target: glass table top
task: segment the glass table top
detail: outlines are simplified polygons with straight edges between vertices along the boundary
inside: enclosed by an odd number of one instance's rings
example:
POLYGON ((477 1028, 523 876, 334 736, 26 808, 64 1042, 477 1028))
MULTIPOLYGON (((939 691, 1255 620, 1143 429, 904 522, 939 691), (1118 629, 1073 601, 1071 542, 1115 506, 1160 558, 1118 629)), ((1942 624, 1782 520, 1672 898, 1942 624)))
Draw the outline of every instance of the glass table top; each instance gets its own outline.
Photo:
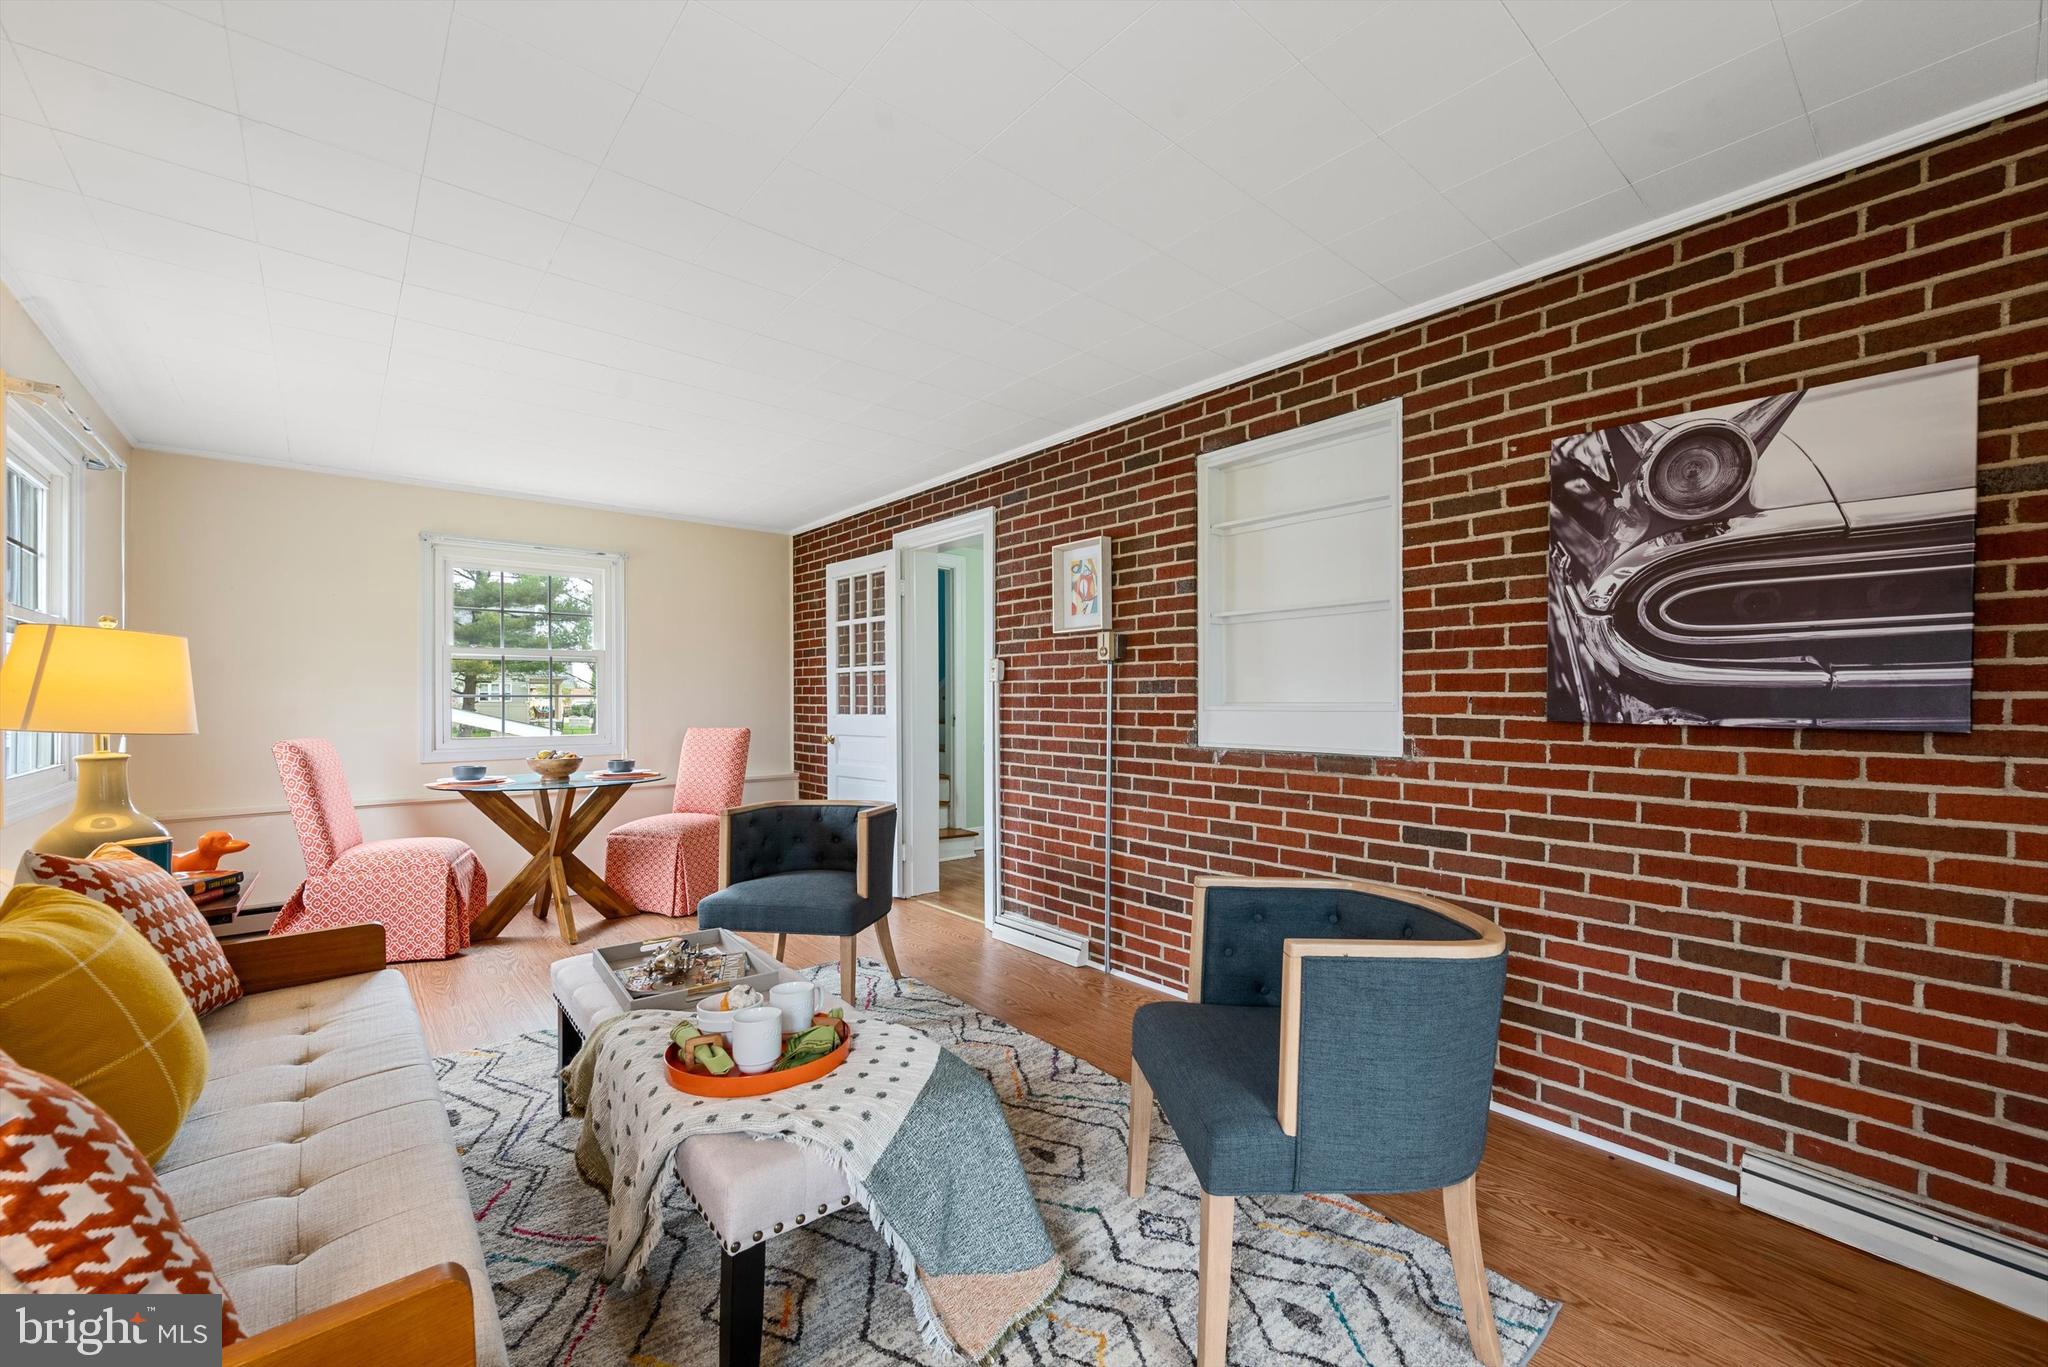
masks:
POLYGON ((599 771, 584 771, 559 779, 546 779, 537 774, 488 775, 485 780, 466 782, 448 778, 425 784, 427 788, 438 791, 474 792, 479 791, 513 792, 551 791, 637 785, 665 780, 669 776, 659 773, 637 773, 625 775, 612 775, 599 771))

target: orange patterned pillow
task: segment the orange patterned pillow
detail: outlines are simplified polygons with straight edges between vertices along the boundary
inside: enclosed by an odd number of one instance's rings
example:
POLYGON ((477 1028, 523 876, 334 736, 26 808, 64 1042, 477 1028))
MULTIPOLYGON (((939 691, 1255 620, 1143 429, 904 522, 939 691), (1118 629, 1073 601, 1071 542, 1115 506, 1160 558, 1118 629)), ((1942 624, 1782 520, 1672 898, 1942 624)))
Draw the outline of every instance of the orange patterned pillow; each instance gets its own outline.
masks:
POLYGON ((0 1275, 30 1292, 114 1294, 221 1294, 224 1344, 243 1336, 237 1316, 207 1256, 185 1235, 172 1204, 143 1157, 103 1109, 70 1087, 0 1055, 0 1231, 0 1275))
POLYGON ((196 1014, 202 1016, 243 996, 241 983, 200 911, 173 876, 148 860, 137 858, 91 860, 30 851, 22 860, 22 873, 30 882, 74 891, 115 910, 144 936, 169 965, 196 1014))

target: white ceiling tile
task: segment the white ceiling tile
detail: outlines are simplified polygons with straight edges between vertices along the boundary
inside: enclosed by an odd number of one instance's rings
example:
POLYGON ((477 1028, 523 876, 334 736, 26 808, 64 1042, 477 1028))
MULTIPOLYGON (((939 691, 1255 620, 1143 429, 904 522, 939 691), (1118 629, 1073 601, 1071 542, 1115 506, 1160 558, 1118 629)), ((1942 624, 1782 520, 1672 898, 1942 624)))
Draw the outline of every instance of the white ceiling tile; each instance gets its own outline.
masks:
POLYGON ((632 91, 480 23, 458 17, 449 28, 438 104, 592 164, 602 161, 633 100, 632 91))
POLYGON ((1505 0, 1506 8, 1531 42, 1542 48, 1620 6, 1625 0, 1505 0))
POLYGON ((1663 215, 1713 200, 1748 185, 1767 181, 1815 159, 1818 154, 1810 121, 1802 115, 1633 183, 1638 193, 1652 214, 1663 215))
POLYGON ((1073 289, 1087 289, 1153 254, 1143 242, 1082 210, 1072 211, 1014 248, 1009 254, 1011 259, 1073 289))
POLYGON ((162 0, 174 8, 211 24, 222 24, 224 20, 221 0, 162 0))
POLYGON ((403 231, 412 229, 421 178, 415 173, 265 124, 243 121, 242 133, 251 185, 403 231))
POLYGON ((847 254, 847 259, 898 280, 913 280, 939 294, 949 294, 952 288, 972 276, 994 257, 988 250, 901 214, 886 227, 847 254))
POLYGON ((1771 0, 1782 32, 1787 36, 1838 11, 1851 7, 1859 0, 1771 0))
POLYGON ((2022 87, 2034 79, 2038 63, 2038 34, 2030 29, 2013 31, 1830 104, 1809 109, 1810 119, 1821 154, 1834 155, 1948 112, 2022 87))
POLYGON ((859 91, 849 90, 838 99, 790 152, 791 159, 819 173, 854 184, 879 197, 899 204, 929 193, 972 156, 966 147, 907 113, 859 91))
POLYGON ((834 309, 890 327, 936 301, 928 290, 893 279, 849 261, 841 261, 802 296, 806 302, 834 309))
POLYGON ((1328 0, 1238 0, 1239 6, 1298 58, 1306 59, 1364 22, 1373 13, 1374 5, 1361 3, 1332 3, 1328 0))
POLYGON ((562 221, 430 178, 421 181, 414 231, 415 248, 424 240, 473 251, 532 268, 545 268, 567 226, 562 221))
POLYGON ((237 107, 226 39, 220 28, 160 4, 124 6, 117 21, 103 7, 66 0, 9 0, 0 18, 10 42, 20 48, 34 48, 230 111, 237 107))
POLYGON ((0 115, 40 124, 46 122, 46 116, 31 90, 16 50, 12 44, 0 39, 0 115))
MULTIPOLYGON (((245 281, 262 281, 257 248, 251 241, 105 202, 89 202, 92 221, 107 247, 141 257, 245 281)), ((10 212, 24 206, 18 190, 8 185, 10 212)), ((36 222, 46 221, 46 213, 36 213, 36 222)))
POLYGON ((266 191, 252 191, 257 240, 265 245, 395 280, 403 278, 410 237, 404 232, 266 191))
POLYGON ((635 89, 640 88, 684 6, 683 0, 521 0, 518 4, 497 0, 457 0, 456 15, 495 27, 511 36, 616 83, 635 89))
POLYGON ((1636 226, 1653 216, 1634 187, 1624 187, 1567 208, 1553 215, 1497 235, 1494 241, 1515 261, 1524 265, 1537 263, 1577 246, 1636 226))
POLYGON ((1073 206, 1013 172, 979 156, 961 165, 927 193, 910 200, 905 209, 914 217, 996 252, 1005 252, 1067 212, 1073 206))
POLYGON ((696 201, 677 196, 605 169, 596 175, 576 214, 575 223, 665 254, 697 260, 730 221, 728 216, 696 201))
POLYGON ((1534 53, 1522 30, 1495 0, 1448 4, 1433 0, 1402 0, 1379 11, 1311 57, 1304 64, 1375 129, 1381 132, 1534 53))
POLYGON ((1251 193, 1261 196, 1374 138, 1362 121, 1322 83, 1296 67, 1180 139, 1183 147, 1251 193))
POLYGON ((23 72, 34 87, 37 100, 51 127, 211 174, 238 178, 247 176, 238 119, 230 112, 28 48, 20 54, 23 72))
POLYGON ((74 192, 79 188, 51 131, 42 125, 0 115, 0 175, 74 192))
POLYGON ((874 236, 897 217, 899 211, 855 189, 787 161, 776 168, 739 211, 739 218, 828 252, 841 254, 874 236))
POLYGON ((982 149, 984 156, 1061 196, 1078 202, 1113 180, 1155 160, 1169 145, 1166 137, 1080 79, 1070 76, 982 149))
POLYGON ((629 114, 605 162, 606 168, 721 210, 736 210, 759 188, 778 156, 772 137, 765 144, 641 98, 629 114))
POLYGON ((1053 303, 1074 294, 1073 289, 1010 259, 999 258, 990 261, 948 292, 948 297, 1010 325, 1016 325, 1043 311, 1053 303))
POLYGON ((1229 365, 1241 367, 1254 364, 1280 353, 1293 350, 1313 340, 1311 334, 1294 322, 1282 319, 1247 333, 1237 338, 1217 345, 1212 350, 1229 365))
POLYGON ((425 168, 427 176, 564 221, 572 217, 597 170, 594 165, 443 108, 436 113, 425 168))
POLYGON ((215 272, 190 269, 160 260, 138 257, 110 250, 106 256, 130 291, 167 301, 180 309, 234 314, 259 323, 267 323, 269 317, 265 291, 254 270, 247 280, 233 279, 215 272))
MULTIPOLYGON (((1088 344, 1088 350, 1134 370, 1155 374, 1163 368, 1187 360, 1190 355, 1190 345, 1186 340, 1150 323, 1141 323, 1124 331, 1108 333, 1088 344)), ((1207 368, 1215 363, 1203 351, 1201 364, 1207 368)))
POLYGON ((1235 290, 1285 319, 1309 312, 1336 298, 1349 296, 1372 285, 1373 281, 1357 268, 1324 248, 1316 247, 1236 281, 1235 290))
POLYGON ((1801 115, 1805 109, 1782 45, 1770 44, 1673 87, 1593 125, 1593 130, 1626 176, 1636 181, 1801 115))
POLYGON ((1427 181, 1385 143, 1374 140, 1282 186, 1265 197, 1267 205, 1321 241, 1329 241, 1374 220, 1384 218, 1435 193, 1427 181))
POLYGON ((1785 45, 1808 109, 1818 109, 2011 32, 2035 27, 2041 20, 2039 0, 1961 0, 1942 4, 1860 3, 1830 14, 1785 36, 1785 45))
POLYGON ((1768 0, 1632 0, 1565 34, 1541 49, 1541 57, 1587 121, 1596 121, 1758 47, 1780 40, 1776 17, 1768 0))
POLYGON ((665 43, 642 90, 642 95, 711 125, 744 133, 766 155, 781 156, 831 105, 846 87, 846 80, 710 8, 695 4, 685 10, 665 43))
POLYGON ((705 0, 708 6, 812 62, 849 79, 857 75, 914 8, 917 0, 779 0, 769 5, 752 0, 705 0))
POLYGON ((624 294, 636 295, 661 305, 729 323, 757 327, 790 303, 790 296, 573 226, 566 234, 550 266, 550 273, 624 294))
POLYGON ((223 11, 228 28, 423 100, 434 99, 450 17, 449 0, 292 0, 226 0, 223 11))
POLYGON ((1493 236, 1546 218, 1629 185, 1592 132, 1582 129, 1446 190, 1444 195, 1484 232, 1493 236))
POLYGON ((974 0, 977 8, 1067 68, 1077 67, 1105 43, 1138 18, 1152 0, 1101 0, 1086 4, 1050 4, 1040 0, 974 0))
POLYGON ((735 218, 728 221, 698 258, 739 279, 768 286, 782 292, 800 294, 824 279, 836 264, 832 255, 780 234, 735 218))
POLYGON ((1498 244, 1488 241, 1437 259, 1406 273, 1393 276, 1382 281, 1386 287, 1411 305, 1422 304, 1439 296, 1465 290, 1511 270, 1515 263, 1498 244))
POLYGON ((1444 197, 1434 196, 1422 199, 1391 216, 1377 220, 1331 241, 1331 249, 1380 283, 1391 283, 1391 279, 1444 256, 1476 246, 1485 236, 1444 197))
POLYGON ((1107 185, 1090 198, 1094 214, 1155 247, 1162 247, 1251 205, 1251 198, 1217 171, 1179 146, 1171 146, 1146 166, 1107 185))
POLYGON ((1091 348, 1105 339, 1121 335, 1139 326, 1139 320, 1096 299, 1092 294, 1074 292, 1042 311, 1023 320, 1021 325, 1067 345, 1080 348, 1091 348))
POLYGON ((1215 291, 1217 284, 1183 262, 1160 251, 1104 280, 1090 291, 1096 298, 1141 320, 1155 320, 1215 291))
POLYGON ((959 4, 923 4, 912 13, 862 72, 854 87, 946 130, 949 135, 973 148, 987 142, 1064 77, 1066 68, 970 5, 959 4))
POLYGON ((389 349, 394 319, 391 314, 278 290, 267 290, 266 302, 269 321, 272 325, 326 334, 363 344, 389 349))
POLYGON ((96 286, 117 286, 123 283, 113 254, 97 244, 14 229, 0 229, 0 267, 10 279, 20 281, 29 276, 51 277, 56 280, 96 286))
POLYGON ((1101 47, 1075 70, 1080 77, 1158 130, 1174 138, 1189 132, 1220 104, 1232 103, 1267 84, 1296 63, 1292 54, 1234 4, 1224 0, 1181 0, 1177 3, 1155 5, 1101 47))
POLYGON ((328 301, 395 314, 400 287, 397 281, 268 246, 257 248, 262 281, 272 289, 304 294, 328 301))
POLYGON ((57 140, 81 190, 90 199, 107 201, 204 228, 244 238, 253 236, 249 190, 245 182, 205 174, 153 158, 67 134, 57 134, 57 140))
POLYGON ((1403 307, 1403 302, 1383 286, 1375 283, 1348 295, 1341 296, 1293 315, 1292 319, 1313 337, 1362 336, 1367 334, 1376 320, 1389 316, 1403 307))
POLYGON ((1220 284, 1231 285, 1258 271, 1266 263, 1296 257, 1316 244, 1306 233, 1261 204, 1252 204, 1169 245, 1169 252, 1220 284))
POLYGON ((423 163, 434 106, 422 100, 237 33, 229 33, 240 111, 244 116, 416 171, 423 163))
POLYGON ((1233 291, 1219 289, 1159 318, 1159 326, 1207 349, 1228 343, 1252 331, 1270 326, 1280 320, 1268 309, 1233 291))
POLYGON ((1586 127, 1541 60, 1532 56, 1501 71, 1383 133, 1385 142, 1411 164, 1425 170, 1426 179, 1443 189, 1586 127))

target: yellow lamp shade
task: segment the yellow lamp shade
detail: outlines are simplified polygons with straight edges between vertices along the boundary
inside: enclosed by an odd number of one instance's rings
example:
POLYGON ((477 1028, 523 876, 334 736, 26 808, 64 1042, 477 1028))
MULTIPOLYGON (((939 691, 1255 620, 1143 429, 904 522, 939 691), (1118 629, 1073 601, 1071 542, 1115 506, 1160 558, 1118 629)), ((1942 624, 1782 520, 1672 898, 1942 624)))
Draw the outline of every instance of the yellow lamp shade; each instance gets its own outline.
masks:
POLYGON ((0 730, 71 733, 153 734, 190 734, 198 731, 187 641, 185 637, 97 626, 22 624, 16 627, 0 673, 0 730))

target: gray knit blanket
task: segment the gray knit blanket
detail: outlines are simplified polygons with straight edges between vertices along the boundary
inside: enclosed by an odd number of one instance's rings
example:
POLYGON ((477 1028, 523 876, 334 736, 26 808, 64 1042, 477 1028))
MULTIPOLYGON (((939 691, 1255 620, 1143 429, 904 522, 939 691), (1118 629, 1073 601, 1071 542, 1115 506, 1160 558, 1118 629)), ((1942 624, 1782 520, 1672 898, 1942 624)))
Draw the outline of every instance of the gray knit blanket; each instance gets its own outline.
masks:
POLYGON ((636 1291, 662 1231, 661 1204, 677 1177, 673 1158, 678 1144, 700 1134, 736 1134, 808 1144, 844 1171, 850 1189, 897 1256, 923 1338, 939 1352, 981 1360, 1054 1295, 1064 1277, 995 1094, 980 1073, 913 1028, 848 1010, 853 1036, 848 1060, 819 1082, 737 1101, 701 1099, 677 1090, 666 1079, 664 1051, 680 1013, 643 1010, 612 1018, 599 1027, 564 1073, 571 1107, 585 1116, 577 1154, 578 1172, 610 1202, 604 1278, 626 1294, 636 1291))

